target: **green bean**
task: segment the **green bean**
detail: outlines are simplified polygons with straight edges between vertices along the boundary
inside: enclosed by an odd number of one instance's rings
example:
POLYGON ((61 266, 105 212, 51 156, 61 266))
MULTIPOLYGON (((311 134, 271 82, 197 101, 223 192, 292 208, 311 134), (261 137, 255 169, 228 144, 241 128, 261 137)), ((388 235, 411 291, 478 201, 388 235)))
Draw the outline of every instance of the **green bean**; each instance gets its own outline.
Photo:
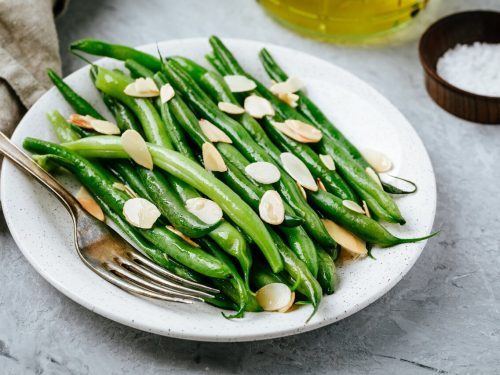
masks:
POLYGON ((70 44, 70 51, 80 51, 94 55, 108 57, 123 61, 128 60, 133 60, 154 71, 160 70, 162 66, 161 60, 151 55, 127 46, 113 44, 98 40, 92 39, 81 39, 70 44))
POLYGON ((274 273, 268 268, 266 264, 256 261, 252 268, 251 277, 251 283, 255 290, 257 290, 265 286, 272 283, 282 283, 290 286, 288 281, 281 273, 279 274, 274 273))
MULTIPOLYGON (((158 103, 160 109, 160 113, 163 121, 166 127, 168 133, 173 142, 175 149, 191 159, 195 160, 194 154, 187 140, 186 136, 183 131, 181 126, 173 116, 170 104, 167 102, 162 104, 160 99, 158 103)), ((160 87, 167 83, 166 79, 161 72, 157 72, 153 77, 155 81, 160 87)))
POLYGON ((315 245, 302 226, 298 226, 290 228, 280 227, 280 230, 283 234, 283 236, 289 247, 301 261, 305 263, 312 275, 316 277, 318 273, 318 258, 315 245))
MULTIPOLYGON (((188 158, 177 152, 158 146, 149 144, 148 146, 155 165, 181 180, 197 189, 217 203, 228 216, 252 238, 264 254, 274 272, 279 272, 283 267, 283 262, 277 249, 266 227, 255 213, 238 195, 199 165, 188 158)), ((96 136, 65 144, 66 147, 88 157, 111 158, 129 158, 123 149, 119 138, 112 136, 96 136)))
POLYGON ((132 77, 133 78, 147 77, 151 77, 155 74, 154 73, 153 71, 147 68, 136 61, 134 60, 128 59, 126 60, 125 61, 125 67, 129 70, 132 77))
POLYGON ((285 265, 285 269, 288 273, 295 281, 300 281, 296 289, 305 296, 306 296, 313 306, 314 310, 309 319, 312 317, 317 310, 322 296, 322 289, 318 282, 310 272, 305 264, 301 261, 298 258, 286 245, 280 237, 275 232, 271 231, 270 232, 277 245, 285 265))
MULTIPOLYGON (((218 289, 236 303, 238 303, 239 299, 239 295, 237 291, 232 284, 231 280, 223 279, 212 279, 212 285, 218 289)), ((245 311, 250 312, 259 312, 263 311, 262 307, 257 303, 254 293, 248 293, 247 299, 248 297, 247 303, 245 307, 245 311)))
POLYGON ((319 209, 323 212, 325 216, 332 220, 349 231, 355 234, 367 242, 378 245, 383 247, 396 245, 406 243, 411 243, 427 239, 433 237, 436 233, 417 238, 401 239, 396 237, 390 233, 380 224, 376 221, 363 214, 358 213, 347 208, 343 205, 341 200, 333 195, 323 191, 308 194, 309 199, 314 202, 319 209))
POLYGON ((168 220, 174 227, 189 237, 198 238, 207 234, 215 228, 219 223, 208 225, 192 214, 185 208, 184 204, 170 188, 162 173, 156 170, 149 170, 138 166, 137 171, 138 175, 147 191, 149 196, 159 210, 168 220))
POLYGON ((47 114, 47 119, 50 121, 58 139, 61 142, 67 142, 79 139, 80 135, 73 130, 70 126, 70 124, 66 122, 65 118, 57 111, 53 111, 48 113, 47 114))
POLYGON ((151 197, 137 174, 137 169, 135 165, 131 162, 127 160, 114 160, 105 164, 111 172, 119 179, 124 183, 130 186, 133 191, 141 197, 152 201, 151 197))
MULTIPOLYGON (((123 215, 123 207, 128 197, 124 193, 113 188, 109 178, 90 162, 64 147, 48 142, 31 138, 25 138, 23 145, 27 150, 41 154, 55 154, 65 161, 65 167, 71 170, 85 187, 95 196, 99 196, 115 213, 123 215)), ((142 236, 180 263, 206 276, 216 278, 224 278, 229 276, 230 272, 226 266, 216 258, 207 254, 201 249, 191 246, 175 234, 164 228, 154 227, 150 229, 138 229, 142 236)), ((89 137, 75 142, 85 142, 97 137, 89 137)), ((119 137, 115 137, 119 141, 119 137)))
POLYGON ((49 69, 48 68, 47 73, 49 77, 62 95, 65 99, 73 108, 76 112, 82 115, 89 115, 95 118, 105 120, 85 99, 75 93, 53 70, 49 69))
POLYGON ((366 172, 358 163, 349 162, 348 158, 347 151, 330 139, 325 137, 318 144, 319 150, 324 154, 330 155, 334 159, 337 170, 341 173, 356 191, 367 203, 369 207, 377 217, 388 222, 404 224, 405 222, 397 206, 392 199, 366 172))
POLYGON ((212 54, 206 54, 205 57, 206 59, 218 73, 222 75, 226 75, 226 71, 224 65, 212 54))
POLYGON ((220 250, 214 242, 207 238, 203 238, 199 240, 201 245, 209 251, 209 253, 218 259, 226 265, 230 269, 232 277, 229 280, 238 294, 238 303, 237 301, 239 307, 236 314, 229 316, 222 314, 229 319, 234 318, 238 318, 243 317, 246 306, 248 300, 248 296, 250 292, 247 288, 244 281, 240 277, 236 268, 229 258, 228 258, 224 252, 220 250))
POLYGON ((327 295, 333 294, 336 288, 337 282, 336 273, 336 269, 334 261, 330 255, 322 248, 317 248, 318 260, 318 272, 317 279, 323 290, 327 295))

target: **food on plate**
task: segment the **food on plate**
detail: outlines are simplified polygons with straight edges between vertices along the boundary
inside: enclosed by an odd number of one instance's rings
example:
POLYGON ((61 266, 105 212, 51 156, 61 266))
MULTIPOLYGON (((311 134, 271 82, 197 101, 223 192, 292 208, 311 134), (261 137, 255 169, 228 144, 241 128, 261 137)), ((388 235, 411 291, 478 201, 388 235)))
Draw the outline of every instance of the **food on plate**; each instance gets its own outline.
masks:
POLYGON ((43 165, 54 164, 68 169, 81 183, 80 202, 97 217, 113 221, 134 244, 155 262, 182 277, 218 288, 221 293, 205 302, 236 312, 226 318, 242 317, 245 312, 287 312, 300 305, 310 304, 314 315, 323 296, 334 293, 338 285, 335 263, 342 252, 357 258, 367 258, 373 246, 385 247, 423 240, 432 236, 406 239, 393 236, 379 221, 402 224, 406 222, 392 195, 414 193, 383 181, 381 175, 393 167, 392 161, 380 150, 357 149, 306 95, 307 81, 285 73, 266 49, 261 50, 260 59, 271 80, 266 85, 248 73, 218 37, 210 37, 212 52, 206 56, 214 71, 182 56, 156 57, 132 48, 89 39, 72 43, 71 50, 120 59, 129 72, 92 65, 89 75, 112 116, 104 116, 52 71, 48 75, 74 111, 63 116, 55 110, 47 115, 60 144, 26 138, 23 145, 43 165))

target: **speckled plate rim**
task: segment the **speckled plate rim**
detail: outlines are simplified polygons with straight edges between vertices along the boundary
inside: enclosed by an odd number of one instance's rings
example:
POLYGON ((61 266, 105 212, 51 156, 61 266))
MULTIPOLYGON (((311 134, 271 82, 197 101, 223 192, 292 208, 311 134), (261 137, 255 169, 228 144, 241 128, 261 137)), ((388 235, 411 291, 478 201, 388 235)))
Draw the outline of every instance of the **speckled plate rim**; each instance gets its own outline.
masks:
MULTIPOLYGON (((159 303, 130 295, 110 285, 85 268, 74 253, 67 255, 72 239, 69 233, 59 233, 60 228, 44 227, 34 218, 26 217, 23 210, 41 205, 40 212, 47 214, 49 209, 53 212, 64 212, 63 207, 49 196, 45 208, 44 191, 7 161, 3 165, 1 177, 1 201, 7 224, 17 245, 34 268, 52 285, 74 301, 103 316, 126 325, 157 334, 190 340, 227 342, 260 340, 286 336, 308 331, 333 323, 355 313, 375 301, 396 285, 415 263, 426 243, 408 244, 388 249, 374 249, 375 261, 368 259, 340 268, 341 283, 338 291, 333 295, 324 298, 318 312, 309 322, 305 322, 311 311, 307 306, 287 314, 263 313, 247 315, 244 320, 230 321, 222 318, 218 309, 202 304, 191 307, 159 303), (52 260, 44 253, 61 244, 66 245, 52 260), (45 243, 46 231, 58 236, 50 247, 45 243), (30 220, 34 226, 27 229, 23 226, 30 220), (370 279, 374 273, 381 273, 375 281, 370 279), (57 258, 64 258, 59 265, 57 258)), ((335 91, 343 92, 335 99, 341 104, 344 96, 355 95, 369 114, 371 109, 381 113, 381 128, 389 126, 391 133, 395 132, 399 143, 397 150, 391 150, 399 161, 395 173, 410 178, 419 184, 419 192, 400 201, 400 208, 410 222, 404 230, 394 225, 389 226, 394 233, 407 236, 423 235, 431 232, 436 208, 436 189, 434 173, 427 153, 418 135, 400 112, 373 88, 350 73, 316 57, 287 48, 262 42, 233 39, 224 40, 246 66, 251 57, 253 65, 257 65, 256 52, 263 47, 268 48, 287 71, 297 71, 307 84, 316 87, 311 93, 315 99, 322 101, 321 86, 335 84, 335 91)), ((32 123, 36 119, 41 122, 41 113, 54 108, 69 108, 55 90, 51 89, 33 106, 20 123, 12 138, 18 146, 27 134, 41 131, 32 123)), ((162 53, 181 53, 199 59, 209 50, 206 38, 197 38, 162 42, 158 44, 162 53)), ((81 83, 88 79, 88 65, 65 79, 78 90, 92 84, 81 83)), ((110 67, 121 65, 108 59, 101 59, 97 63, 110 67)), ((155 44, 139 47, 153 53, 157 50, 155 44)), ((97 98, 87 96, 100 110, 104 108, 97 98)), ((359 130, 340 127, 343 131, 356 135, 359 130)), ((265 78, 261 69, 252 73, 265 78)), ((79 93, 91 95, 92 89, 86 88, 87 92, 79 93)), ((339 104, 335 111, 343 112, 339 104)), ((333 119, 343 123, 342 117, 333 119)))

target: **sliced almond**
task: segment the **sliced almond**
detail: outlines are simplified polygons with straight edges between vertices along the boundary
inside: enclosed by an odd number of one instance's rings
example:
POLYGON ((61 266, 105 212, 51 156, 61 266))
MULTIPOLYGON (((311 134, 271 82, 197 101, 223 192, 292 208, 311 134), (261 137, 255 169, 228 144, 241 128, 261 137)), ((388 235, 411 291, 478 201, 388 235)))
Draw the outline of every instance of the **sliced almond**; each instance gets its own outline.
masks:
POLYGON ((244 103, 244 107, 245 111, 253 117, 259 119, 263 118, 265 116, 274 116, 275 112, 273 107, 271 103, 266 99, 260 96, 255 95, 251 95, 246 97, 244 103))
POLYGON ((281 160, 284 168, 289 175, 293 178, 303 187, 309 190, 313 191, 317 191, 318 187, 311 173, 303 162, 293 154, 288 152, 285 152, 280 155, 281 160))
POLYGON ((246 165, 245 172, 256 181, 263 184, 271 184, 276 182, 280 179, 281 175, 279 170, 274 164, 267 162, 257 162, 246 165))
POLYGON ((227 167, 221 155, 214 145, 206 141, 202 146, 202 156, 205 169, 209 171, 222 172, 227 171, 227 167))
POLYGON ((126 153, 138 164, 148 169, 153 170, 153 163, 152 158, 147 145, 145 141, 142 137, 137 131, 129 129, 124 132, 121 137, 121 143, 126 153))
POLYGON ((93 130, 101 134, 109 135, 113 135, 120 134, 120 130, 117 125, 108 121, 97 119, 93 117, 88 115, 84 116, 76 114, 72 114, 67 121, 71 123, 85 129, 93 130))
POLYGON ((97 203, 89 192, 82 186, 77 193, 75 197, 84 209, 91 215, 100 221, 104 221, 105 217, 103 212, 101 208, 97 203))
POLYGON ((277 95, 279 99, 287 104, 293 108, 296 108, 298 104, 299 96, 295 94, 291 93, 280 93, 277 95))
POLYGON ((130 96, 137 97, 155 97, 160 95, 160 91, 156 85, 153 79, 149 77, 145 78, 139 78, 125 87, 124 93, 130 96))
POLYGON ((210 225, 218 222, 222 219, 223 215, 222 210, 218 204, 210 200, 205 198, 198 197, 196 198, 188 199, 186 202, 186 209, 205 223, 210 225))
POLYGON ((226 102, 219 102, 218 104, 218 108, 222 111, 226 113, 236 115, 242 114, 246 111, 241 107, 232 103, 226 102))
POLYGON ((289 119, 282 123, 278 122, 272 123, 277 129, 289 137, 299 142, 304 143, 315 143, 320 141, 322 137, 322 134, 320 130, 309 124, 303 122, 299 120, 289 119))
POLYGON ((324 154, 320 154, 319 157, 322 162, 329 170, 333 171, 336 169, 334 161, 331 155, 324 154))
POLYGON ((369 177, 373 179, 377 184, 379 187, 383 189, 383 187, 379 177, 375 171, 370 167, 367 167, 365 170, 369 177))
POLYGON ((309 124, 303 122, 299 120, 291 119, 285 120, 285 124, 296 133, 305 138, 309 139, 310 142, 317 142, 322 139, 322 134, 320 130, 313 126, 309 124))
POLYGON ((273 225, 280 225, 284 220, 285 214, 284 205, 280 195, 276 191, 272 190, 267 190, 264 194, 261 199, 259 205, 259 214, 262 220, 267 223, 273 225))
POLYGON ((355 202, 351 200, 343 200, 342 202, 343 206, 349 209, 350 210, 361 214, 365 214, 365 212, 363 208, 358 204, 355 202))
POLYGON ((205 119, 200 119, 199 122, 201 129, 204 134, 211 142, 215 142, 232 143, 232 141, 224 132, 214 125, 209 121, 205 119))
POLYGON ((304 86, 301 80, 297 77, 289 77, 286 81, 274 83, 270 88, 271 92, 276 95, 290 93, 294 93, 302 89, 304 86))
POLYGON ((259 305, 266 311, 278 311, 287 307, 292 305, 290 303, 291 300, 293 305, 294 296, 288 285, 281 283, 270 283, 259 289, 256 293, 256 298, 259 305))
POLYGON ((361 152, 366 161, 371 165, 376 172, 381 173, 391 170, 393 165, 392 162, 386 155, 379 151, 371 149, 362 149, 361 152))
POLYGON ((338 244, 351 253, 361 256, 365 256, 369 253, 366 248, 366 243, 358 237, 343 228, 332 221, 327 219, 322 219, 324 225, 330 235, 338 244))
POLYGON ((256 83, 252 80, 242 75, 227 75, 223 77, 225 81, 231 91, 232 92, 237 93, 249 91, 256 89, 256 83))
POLYGON ((319 178, 317 178, 316 181, 318 188, 318 189, 326 192, 327 191, 326 188, 323 183, 321 179, 319 178))
POLYGON ((283 308, 278 310, 278 312, 283 313, 284 313, 290 310, 292 307, 295 301, 295 292, 292 292, 292 295, 289 302, 287 306, 283 307, 283 308))
POLYGON ((167 229, 175 234, 181 238, 187 243, 194 247, 200 247, 200 245, 198 244, 190 238, 183 233, 178 230, 172 226, 170 225, 166 225, 166 229, 167 229))
POLYGON ((370 218, 371 218, 371 215, 368 207, 366 201, 363 200, 362 205, 363 208, 366 216, 370 218))
POLYGON ((128 194, 131 198, 135 198, 139 196, 130 188, 131 187, 122 183, 116 182, 111 186, 116 189, 124 192, 128 194))
POLYGON ((140 228, 146 229, 150 229, 154 224, 160 216, 161 214, 157 207, 153 203, 143 198, 133 198, 126 201, 123 207, 123 214, 128 222, 134 226, 140 228))
POLYGON ((160 99, 162 104, 169 102, 175 95, 175 92, 173 88, 170 84, 164 84, 160 89, 160 99))
POLYGON ((306 192, 302 186, 297 182, 297 185, 301 194, 305 200, 307 200, 307 196, 306 192))

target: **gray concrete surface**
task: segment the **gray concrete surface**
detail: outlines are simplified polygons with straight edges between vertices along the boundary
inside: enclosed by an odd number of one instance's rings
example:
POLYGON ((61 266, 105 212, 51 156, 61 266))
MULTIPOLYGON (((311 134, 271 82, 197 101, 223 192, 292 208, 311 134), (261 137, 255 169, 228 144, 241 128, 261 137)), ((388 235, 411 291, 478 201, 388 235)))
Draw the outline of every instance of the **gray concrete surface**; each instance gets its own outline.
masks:
MULTIPOLYGON (((157 40, 211 35, 256 39, 289 46, 314 54, 346 68, 372 84, 392 101, 408 118, 424 141, 435 167, 438 187, 438 207, 435 228, 443 231, 440 237, 431 241, 414 268, 392 291, 371 306, 343 321, 316 331, 292 337, 261 342, 236 344, 198 343, 160 337, 123 326, 101 317, 81 307, 58 292, 40 277, 18 251, 0 215, 0 374, 230 374, 239 373, 282 374, 308 373, 315 374, 492 374, 500 372, 500 225, 498 184, 500 180, 500 127, 475 125, 455 118, 438 108, 429 98, 424 90, 415 42, 401 46, 376 49, 360 49, 336 47, 301 38, 278 26, 267 17, 254 1, 218 0, 160 1, 72 0, 67 13, 57 21, 65 73, 74 71, 82 63, 65 52, 69 41, 83 37, 95 37, 137 45, 157 40)), ((500 2, 493 0, 445 0, 441 13, 481 7, 500 10, 500 2)))

